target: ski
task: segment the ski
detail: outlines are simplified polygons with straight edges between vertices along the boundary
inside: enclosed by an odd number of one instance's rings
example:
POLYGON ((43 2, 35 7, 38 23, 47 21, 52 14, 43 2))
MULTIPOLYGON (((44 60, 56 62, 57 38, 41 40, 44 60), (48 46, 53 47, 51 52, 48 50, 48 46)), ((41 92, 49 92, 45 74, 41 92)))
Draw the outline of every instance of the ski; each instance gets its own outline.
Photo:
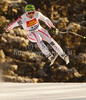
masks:
POLYGON ((58 56, 58 54, 56 54, 54 58, 51 62, 49 66, 51 66, 54 62, 58 56))

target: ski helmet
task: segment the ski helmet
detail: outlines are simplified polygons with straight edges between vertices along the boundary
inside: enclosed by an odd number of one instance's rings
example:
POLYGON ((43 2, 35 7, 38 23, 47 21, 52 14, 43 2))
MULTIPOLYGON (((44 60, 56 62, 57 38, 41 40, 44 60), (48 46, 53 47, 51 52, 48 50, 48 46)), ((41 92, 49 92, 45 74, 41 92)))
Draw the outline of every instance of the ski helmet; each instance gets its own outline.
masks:
POLYGON ((27 6, 26 4, 25 11, 26 12, 31 12, 35 11, 35 6, 32 4, 28 4, 27 6))

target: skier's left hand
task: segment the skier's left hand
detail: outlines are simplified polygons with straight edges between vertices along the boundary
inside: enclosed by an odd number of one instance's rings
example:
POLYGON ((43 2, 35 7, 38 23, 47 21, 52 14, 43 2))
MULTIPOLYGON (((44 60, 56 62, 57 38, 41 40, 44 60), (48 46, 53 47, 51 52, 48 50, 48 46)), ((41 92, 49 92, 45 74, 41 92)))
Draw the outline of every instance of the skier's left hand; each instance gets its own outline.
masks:
POLYGON ((54 34, 59 35, 58 33, 59 33, 58 29, 54 26, 52 27, 51 28, 54 34))
POLYGON ((6 35, 10 33, 9 32, 7 29, 5 32, 6 35))

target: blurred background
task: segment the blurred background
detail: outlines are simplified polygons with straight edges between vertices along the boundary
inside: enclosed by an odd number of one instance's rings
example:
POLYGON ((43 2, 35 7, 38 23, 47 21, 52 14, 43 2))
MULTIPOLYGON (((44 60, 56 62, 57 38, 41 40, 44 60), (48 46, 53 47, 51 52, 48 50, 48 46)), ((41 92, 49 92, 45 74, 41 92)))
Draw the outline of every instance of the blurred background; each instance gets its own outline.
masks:
MULTIPOLYGON (((86 0, 37 0, 0 0, 0 81, 11 82, 24 82, 31 83, 50 82, 86 82, 86 39, 81 38, 76 36, 72 34, 66 34, 58 36, 53 34, 51 30, 48 26, 46 26, 44 22, 40 21, 40 23, 44 28, 48 30, 50 34, 57 42, 69 56, 71 61, 71 66, 72 67, 68 68, 64 65, 64 61, 59 57, 57 59, 54 64, 50 67, 49 68, 49 63, 48 59, 44 56, 35 43, 31 43, 27 38, 27 36, 25 32, 21 26, 16 28, 12 29, 8 35, 4 35, 7 26, 12 22, 13 22, 24 13, 25 13, 25 9, 24 9, 27 4, 32 4, 37 8, 35 9, 39 11, 42 13, 51 20, 56 27, 57 28, 61 31, 66 31, 68 30, 75 33, 86 36, 86 0)), ((50 44, 45 43, 48 47, 53 54, 53 49, 48 45, 50 44)))

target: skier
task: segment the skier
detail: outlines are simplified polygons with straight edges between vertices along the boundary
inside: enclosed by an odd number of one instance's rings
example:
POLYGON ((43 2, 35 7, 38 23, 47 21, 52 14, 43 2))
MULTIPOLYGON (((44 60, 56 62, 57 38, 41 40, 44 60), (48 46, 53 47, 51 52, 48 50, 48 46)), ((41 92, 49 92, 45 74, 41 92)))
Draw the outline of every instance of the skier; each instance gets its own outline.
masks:
POLYGON ((53 55, 54 54, 51 54, 47 47, 44 43, 43 41, 45 41, 50 44, 55 51, 66 63, 67 65, 69 62, 69 56, 66 54, 65 53, 55 40, 51 37, 47 30, 46 30, 40 25, 39 20, 41 20, 47 24, 45 25, 47 25, 53 30, 58 33, 58 29, 56 29, 56 28, 48 18, 44 16, 41 12, 35 10, 35 9, 34 5, 30 4, 29 4, 27 5, 26 5, 25 9, 25 13, 19 17, 16 21, 12 23, 7 27, 6 32, 7 33, 12 29, 15 27, 19 26, 21 25, 25 31, 27 35, 27 38, 32 42, 36 42, 40 49, 43 53, 50 61, 52 63, 55 58, 53 55))

